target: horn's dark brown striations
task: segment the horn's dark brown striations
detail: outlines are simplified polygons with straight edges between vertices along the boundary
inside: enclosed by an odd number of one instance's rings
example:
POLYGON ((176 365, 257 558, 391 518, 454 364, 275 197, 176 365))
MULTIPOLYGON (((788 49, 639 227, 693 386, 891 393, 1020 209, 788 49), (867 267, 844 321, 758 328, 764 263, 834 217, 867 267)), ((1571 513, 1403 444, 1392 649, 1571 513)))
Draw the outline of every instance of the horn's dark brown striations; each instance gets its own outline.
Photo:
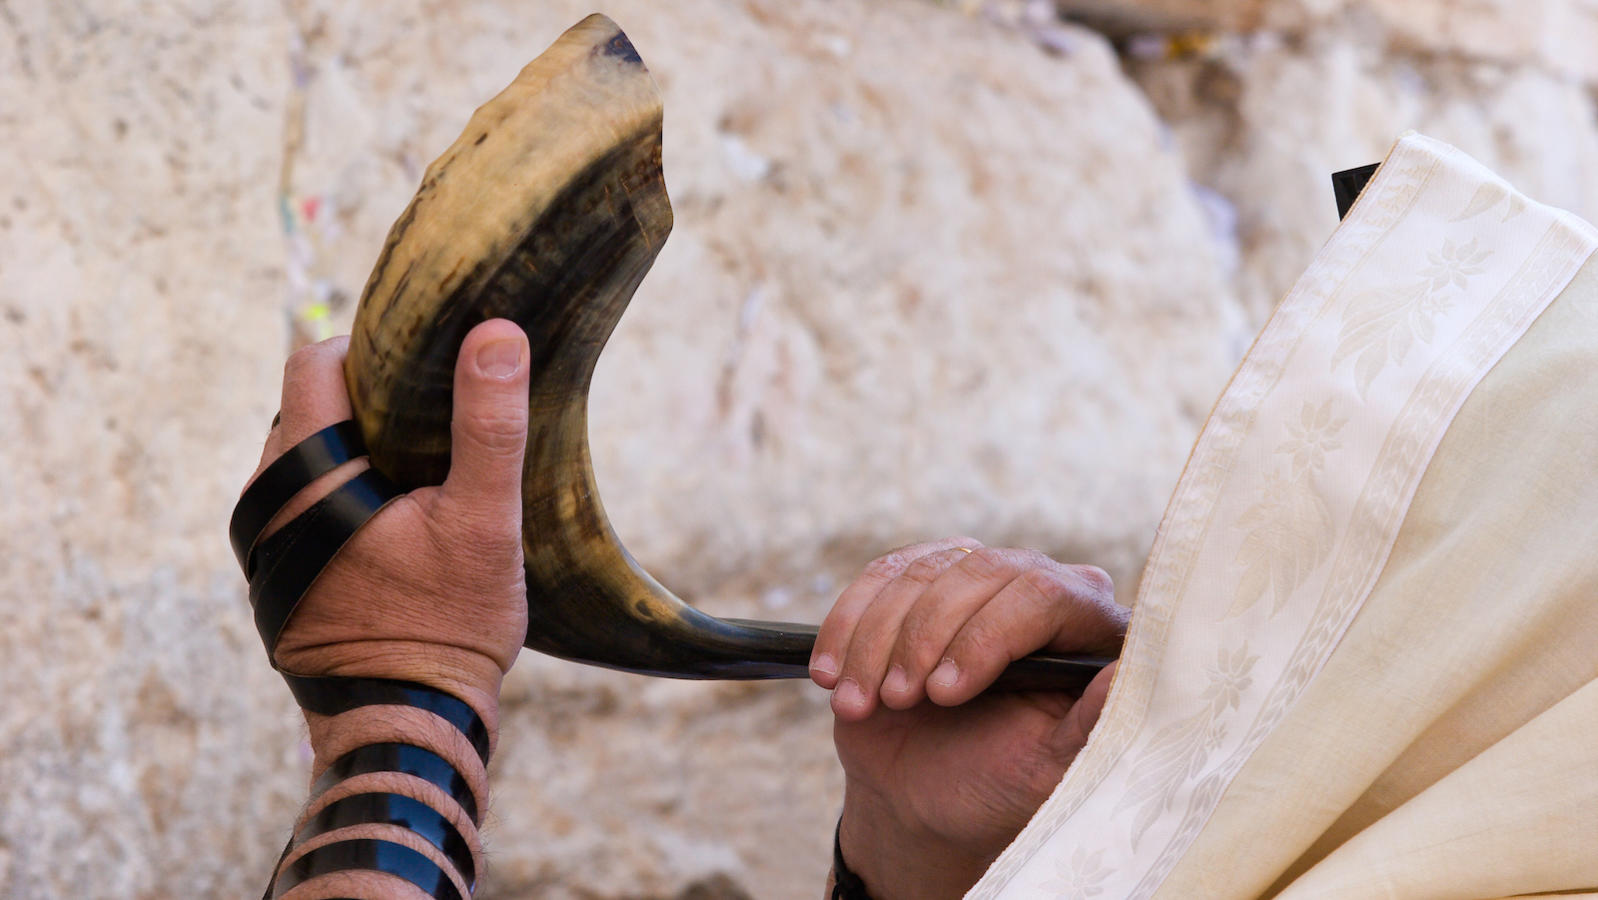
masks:
MULTIPOLYGON (((631 558, 609 526, 594 482, 587 441, 586 398, 597 357, 673 227, 661 166, 661 97, 633 45, 613 22, 595 14, 577 25, 523 70, 507 89, 476 112, 462 135, 429 169, 409 206, 392 228, 358 308, 345 377, 376 467, 407 488, 440 483, 448 471, 450 400, 456 356, 466 332, 487 318, 507 317, 525 329, 531 344, 530 425, 523 488, 523 528, 530 620, 526 646, 562 657, 637 672, 688 678, 804 677, 815 634, 814 626, 720 619, 691 608, 654 580, 631 558)), ((1003 677, 1008 687, 1081 687, 1106 660, 1029 658, 1003 677)))

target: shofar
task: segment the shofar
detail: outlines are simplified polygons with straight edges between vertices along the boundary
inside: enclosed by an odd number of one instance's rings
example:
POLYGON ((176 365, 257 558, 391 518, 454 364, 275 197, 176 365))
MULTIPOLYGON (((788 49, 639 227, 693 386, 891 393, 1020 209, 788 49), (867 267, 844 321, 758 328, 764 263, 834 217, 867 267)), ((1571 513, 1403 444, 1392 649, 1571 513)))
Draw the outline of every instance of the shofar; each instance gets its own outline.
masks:
MULTIPOLYGON (((526 647, 573 660, 652 675, 733 679, 804 677, 817 630, 812 626, 715 618, 685 604, 643 570, 620 544, 602 509, 591 468, 586 425, 587 392, 600 351, 673 226, 661 168, 662 103, 658 88, 626 36, 606 17, 593 14, 568 31, 520 73, 507 89, 476 111, 462 136, 428 169, 416 195, 391 230, 361 299, 344 374, 375 467, 406 488, 441 483, 449 467, 452 372, 460 344, 469 329, 491 317, 511 318, 527 332, 531 346, 530 419, 523 488, 523 537, 530 619, 526 647)), ((1001 680, 1008 687, 1080 687, 1108 661, 1088 658, 1034 657, 1016 662, 1001 680)))

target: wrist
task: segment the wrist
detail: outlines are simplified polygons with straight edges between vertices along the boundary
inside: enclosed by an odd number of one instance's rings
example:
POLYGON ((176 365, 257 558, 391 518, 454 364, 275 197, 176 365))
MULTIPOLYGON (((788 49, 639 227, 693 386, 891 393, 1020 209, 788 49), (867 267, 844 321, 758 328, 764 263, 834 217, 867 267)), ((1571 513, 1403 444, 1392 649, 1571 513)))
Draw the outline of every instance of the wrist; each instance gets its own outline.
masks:
POLYGON ((468 739, 461 732, 426 710, 402 706, 365 706, 330 716, 304 712, 313 758, 310 775, 313 783, 336 761, 351 751, 376 744, 395 743, 413 745, 438 754, 466 779, 474 795, 481 800, 487 796, 486 766, 468 739))
MULTIPOLYGON (((498 701, 503 672, 495 661, 480 653, 448 645, 395 640, 374 640, 323 645, 280 651, 279 658, 282 669, 292 673, 322 677, 356 677, 412 682, 442 691, 469 705, 487 728, 492 745, 498 734, 498 701)), ((315 715, 307 710, 306 715, 308 721, 315 715)))
POLYGON ((864 882, 873 900, 938 900, 961 897, 978 879, 992 861, 991 856, 970 852, 969 848, 948 840, 908 816, 898 813, 885 799, 852 782, 846 786, 845 801, 838 834, 839 847, 848 868, 864 882))

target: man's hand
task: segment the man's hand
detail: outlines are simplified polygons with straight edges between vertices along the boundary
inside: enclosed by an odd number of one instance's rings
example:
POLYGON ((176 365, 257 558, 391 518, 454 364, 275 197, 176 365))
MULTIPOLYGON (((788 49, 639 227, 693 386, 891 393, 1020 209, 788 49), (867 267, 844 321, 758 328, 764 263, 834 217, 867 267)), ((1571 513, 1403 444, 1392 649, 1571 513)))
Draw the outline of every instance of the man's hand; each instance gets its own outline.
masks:
MULTIPOLYGON (((284 670, 303 675, 354 675, 418 681, 462 697, 489 720, 496 708, 500 679, 513 662, 525 636, 527 618, 521 544, 520 482, 528 414, 528 350, 525 336, 513 322, 493 320, 477 326, 464 340, 456 369, 453 404, 451 468, 444 484, 403 494, 372 518, 346 545, 312 586, 282 633, 274 661, 284 670)), ((295 351, 286 364, 280 422, 269 435, 256 476, 278 456, 319 429, 352 416, 342 368, 349 339, 342 336, 295 351)), ((364 458, 345 464, 307 487, 266 529, 269 534, 368 465, 364 458)))
POLYGON ((1063 565, 1033 551, 987 548, 966 537, 906 547, 873 562, 841 596, 823 623, 811 663, 812 679, 833 691, 836 747, 846 775, 846 797, 840 832, 844 857, 878 900, 960 897, 1029 820, 1084 744, 1104 705, 1114 666, 1099 674, 1080 698, 1054 693, 981 694, 1010 661, 1039 650, 1114 654, 1124 634, 1129 612, 1115 603, 1109 577, 1096 567, 1063 565))

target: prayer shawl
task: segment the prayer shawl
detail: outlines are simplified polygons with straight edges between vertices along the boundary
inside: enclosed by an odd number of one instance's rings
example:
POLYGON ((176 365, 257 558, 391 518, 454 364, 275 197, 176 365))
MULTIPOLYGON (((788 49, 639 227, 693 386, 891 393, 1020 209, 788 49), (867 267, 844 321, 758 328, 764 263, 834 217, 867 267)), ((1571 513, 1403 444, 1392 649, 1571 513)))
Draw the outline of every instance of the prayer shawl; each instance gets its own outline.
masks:
POLYGON ((1598 230, 1565 212, 1533 202, 1456 149, 1414 134, 1397 143, 1352 210, 1265 326, 1205 424, 1165 515, 1143 577, 1122 662, 1102 720, 1052 796, 969 894, 973 898, 1487 898, 1548 894, 1598 897, 1598 266, 1598 230))

